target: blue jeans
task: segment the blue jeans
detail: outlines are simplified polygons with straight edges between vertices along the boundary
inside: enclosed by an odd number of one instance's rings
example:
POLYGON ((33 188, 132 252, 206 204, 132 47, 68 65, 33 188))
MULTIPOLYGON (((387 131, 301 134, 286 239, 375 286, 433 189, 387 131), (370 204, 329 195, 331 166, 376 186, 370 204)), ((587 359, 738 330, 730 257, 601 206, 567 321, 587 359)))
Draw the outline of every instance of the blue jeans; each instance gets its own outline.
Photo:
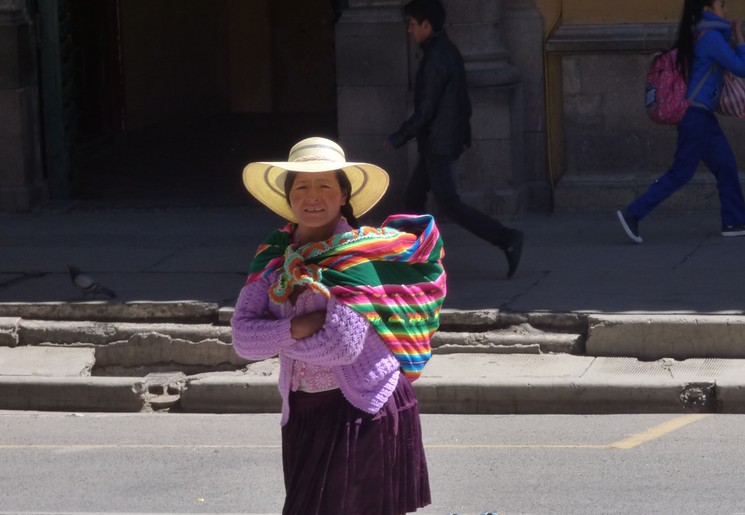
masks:
POLYGON ((428 193, 431 189, 438 207, 448 218, 475 235, 503 249, 510 245, 513 235, 513 231, 505 227, 497 220, 463 203, 458 194, 453 174, 457 156, 446 156, 420 153, 416 166, 404 192, 404 200, 406 209, 413 214, 425 213, 428 193))
POLYGON ((627 212, 639 219, 643 218, 661 202, 688 182, 693 176, 699 163, 703 161, 716 179, 720 202, 722 226, 745 224, 745 203, 741 188, 734 154, 714 114, 702 108, 690 107, 677 129, 677 148, 672 166, 668 172, 654 182, 647 191, 627 207, 627 212))

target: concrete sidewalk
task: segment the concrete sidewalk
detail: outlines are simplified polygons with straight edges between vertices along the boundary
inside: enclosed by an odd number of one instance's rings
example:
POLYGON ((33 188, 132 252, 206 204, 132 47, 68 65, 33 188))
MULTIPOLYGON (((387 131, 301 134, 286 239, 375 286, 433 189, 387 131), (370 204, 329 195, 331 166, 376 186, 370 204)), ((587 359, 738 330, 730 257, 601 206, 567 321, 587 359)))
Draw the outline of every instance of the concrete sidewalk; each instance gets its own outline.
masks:
MULTIPOLYGON (((445 242, 449 292, 444 307, 456 309, 496 309, 515 312, 656 313, 743 313, 745 303, 740 292, 745 272, 745 238, 721 238, 718 213, 653 213, 640 227, 645 242, 639 246, 628 241, 612 211, 601 214, 530 214, 504 223, 525 230, 526 240, 522 261, 514 278, 505 281, 506 264, 502 253, 449 222, 439 224, 445 242)), ((66 264, 75 265, 118 293, 117 302, 194 300, 232 306, 257 245, 265 235, 282 221, 262 208, 120 209, 77 209, 73 206, 57 210, 49 209, 28 215, 0 215, 0 302, 74 302, 82 300, 81 293, 70 285, 66 264)))
MULTIPOLYGON (((602 214, 530 214, 503 222, 526 231, 523 259, 515 277, 506 280, 504 255, 451 223, 442 223, 449 291, 434 357, 416 385, 423 411, 484 413, 704 411, 745 412, 745 326, 743 286, 745 277, 745 238, 720 237, 718 212, 654 214, 641 224, 644 245, 628 242, 612 211, 602 214)), ((25 215, 0 215, 0 409, 38 409, 130 411, 173 408, 188 411, 256 411, 277 409, 276 372, 271 361, 253 365, 236 361, 229 344, 229 316, 257 243, 282 221, 258 207, 92 209, 83 205, 64 205, 25 215), (114 301, 84 300, 67 275, 67 264, 75 265, 118 294, 114 301), (151 362, 133 362, 130 357, 150 355, 151 362)))

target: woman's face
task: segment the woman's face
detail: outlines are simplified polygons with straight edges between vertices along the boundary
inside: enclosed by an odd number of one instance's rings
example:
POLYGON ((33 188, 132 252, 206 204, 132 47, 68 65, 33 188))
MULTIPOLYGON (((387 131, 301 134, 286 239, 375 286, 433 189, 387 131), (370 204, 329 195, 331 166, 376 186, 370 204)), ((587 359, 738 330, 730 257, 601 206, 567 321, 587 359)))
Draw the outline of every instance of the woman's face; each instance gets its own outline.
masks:
POLYGON ((343 192, 337 179, 335 171, 316 173, 298 172, 289 192, 290 206, 300 228, 313 229, 324 229, 329 228, 333 232, 341 214, 340 209, 347 201, 347 194, 343 192))
POLYGON ((709 11, 721 18, 726 19, 727 15, 726 6, 725 0, 714 0, 711 5, 704 8, 704 9, 709 11))

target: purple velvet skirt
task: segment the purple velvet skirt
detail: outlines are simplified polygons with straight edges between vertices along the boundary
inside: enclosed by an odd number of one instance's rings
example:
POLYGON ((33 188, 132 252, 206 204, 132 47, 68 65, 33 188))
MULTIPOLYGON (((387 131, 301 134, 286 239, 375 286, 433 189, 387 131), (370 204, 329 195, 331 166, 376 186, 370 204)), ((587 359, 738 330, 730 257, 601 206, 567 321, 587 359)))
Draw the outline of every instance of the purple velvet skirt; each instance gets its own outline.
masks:
POLYGON ((372 416, 350 405, 339 389, 318 393, 290 392, 290 419, 282 429, 282 450, 286 496, 283 515, 342 515, 395 515, 413 511, 431 503, 427 466, 423 447, 418 406, 412 386, 402 375, 394 392, 380 411, 372 416))

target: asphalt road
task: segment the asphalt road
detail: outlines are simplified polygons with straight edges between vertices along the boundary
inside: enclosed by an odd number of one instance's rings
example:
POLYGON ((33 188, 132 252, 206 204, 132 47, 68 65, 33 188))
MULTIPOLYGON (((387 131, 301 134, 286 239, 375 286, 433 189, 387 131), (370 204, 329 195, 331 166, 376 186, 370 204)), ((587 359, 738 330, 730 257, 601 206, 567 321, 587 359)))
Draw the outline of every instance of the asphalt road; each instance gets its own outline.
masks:
MULTIPOLYGON (((422 416, 434 504, 419 512, 427 514, 477 514, 487 510, 508 514, 688 513, 725 514, 745 513, 745 496, 742 486, 745 440, 744 417, 737 415, 491 416, 431 415, 422 416)), ((83 414, 0 412, 0 513, 279 513, 282 502, 278 415, 83 414)))

